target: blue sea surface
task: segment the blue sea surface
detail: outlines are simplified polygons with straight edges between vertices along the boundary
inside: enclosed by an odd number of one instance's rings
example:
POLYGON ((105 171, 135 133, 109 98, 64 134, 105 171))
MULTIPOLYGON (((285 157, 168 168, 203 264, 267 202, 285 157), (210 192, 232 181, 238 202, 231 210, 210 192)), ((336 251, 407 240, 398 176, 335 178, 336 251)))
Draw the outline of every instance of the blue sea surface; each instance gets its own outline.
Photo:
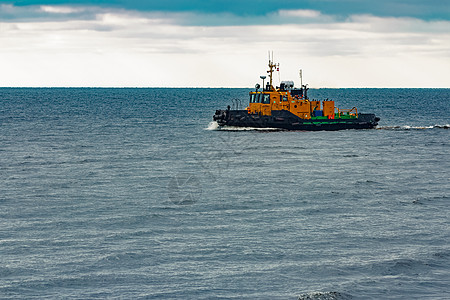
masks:
POLYGON ((342 108, 358 107, 359 112, 374 113, 381 118, 378 129, 317 132, 258 130, 219 130, 211 120, 216 109, 223 109, 229 104, 247 101, 249 89, 0 88, 0 299, 88 298, 164 299, 450 299, 450 89, 310 89, 310 99, 333 99, 342 108))

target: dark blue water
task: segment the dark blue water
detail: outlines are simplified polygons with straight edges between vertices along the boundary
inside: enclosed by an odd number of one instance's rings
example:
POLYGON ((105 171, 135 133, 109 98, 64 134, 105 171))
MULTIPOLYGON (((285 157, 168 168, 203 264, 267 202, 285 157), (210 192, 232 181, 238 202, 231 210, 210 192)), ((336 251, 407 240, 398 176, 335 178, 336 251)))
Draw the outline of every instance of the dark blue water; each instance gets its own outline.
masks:
POLYGON ((235 97, 247 101, 248 89, 13 89, 3 88, 0 94, 0 298, 37 298, 262 299, 440 299, 450 298, 450 146, 450 89, 330 89, 310 90, 310 98, 331 98, 342 108, 357 106, 360 112, 372 112, 381 117, 380 129, 372 130, 328 132, 308 132, 208 130, 214 110, 228 106, 235 97))

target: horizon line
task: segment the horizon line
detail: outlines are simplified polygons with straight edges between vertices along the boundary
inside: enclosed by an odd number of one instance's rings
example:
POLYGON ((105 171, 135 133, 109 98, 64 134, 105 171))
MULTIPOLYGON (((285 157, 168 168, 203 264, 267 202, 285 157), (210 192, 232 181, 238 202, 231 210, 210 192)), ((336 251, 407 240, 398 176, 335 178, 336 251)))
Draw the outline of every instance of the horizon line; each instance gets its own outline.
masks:
MULTIPOLYGON (((180 89, 184 88, 189 89, 252 89, 252 90, 256 88, 252 87, 204 87, 200 86, 196 87, 192 86, 0 86, 0 89, 33 89, 31 88, 40 89, 67 89, 71 88, 88 89, 148 89, 180 89)), ((367 89, 450 89, 450 87, 309 87, 309 89, 367 89)))

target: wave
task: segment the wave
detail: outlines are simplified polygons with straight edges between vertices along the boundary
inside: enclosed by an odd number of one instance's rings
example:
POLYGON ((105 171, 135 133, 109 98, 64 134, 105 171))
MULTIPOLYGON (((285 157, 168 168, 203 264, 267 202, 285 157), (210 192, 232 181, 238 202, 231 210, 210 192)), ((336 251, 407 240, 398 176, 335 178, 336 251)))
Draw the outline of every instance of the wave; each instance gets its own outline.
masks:
POLYGON ((404 125, 384 126, 377 126, 376 130, 377 129, 382 130, 417 130, 436 129, 448 129, 450 128, 450 124, 441 125, 435 124, 437 125, 427 126, 418 126, 404 125))
MULTIPOLYGON (((205 130, 213 130, 236 131, 285 131, 280 128, 266 128, 248 127, 226 126, 220 127, 216 121, 210 122, 205 130)), ((381 130, 416 130, 439 129, 450 129, 450 124, 441 125, 437 124, 430 126, 422 126, 404 125, 382 126, 377 126, 376 129, 381 130)))
POLYGON ((205 128, 205 130, 209 130, 238 131, 283 131, 283 129, 279 128, 266 128, 248 127, 228 126, 219 126, 217 122, 213 121, 209 123, 207 128, 205 128))
POLYGON ((338 292, 313 292, 309 293, 303 294, 298 297, 298 300, 339 300, 350 299, 354 298, 350 295, 338 292))
POLYGON ((219 130, 219 126, 217 122, 215 121, 213 121, 209 123, 207 128, 204 129, 206 130, 219 130))

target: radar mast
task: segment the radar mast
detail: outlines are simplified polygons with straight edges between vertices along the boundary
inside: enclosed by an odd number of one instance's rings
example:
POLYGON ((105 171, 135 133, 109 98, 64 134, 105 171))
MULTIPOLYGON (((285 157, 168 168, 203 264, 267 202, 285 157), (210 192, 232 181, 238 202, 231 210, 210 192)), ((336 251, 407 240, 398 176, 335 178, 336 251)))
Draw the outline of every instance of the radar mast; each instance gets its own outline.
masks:
POLYGON ((268 67, 269 65, 269 69, 267 72, 269 76, 269 85, 271 90, 275 90, 273 86, 273 74, 275 67, 278 72, 279 70, 279 63, 274 63, 273 60, 273 50, 272 52, 272 58, 270 58, 270 51, 269 54, 269 62, 268 67))

